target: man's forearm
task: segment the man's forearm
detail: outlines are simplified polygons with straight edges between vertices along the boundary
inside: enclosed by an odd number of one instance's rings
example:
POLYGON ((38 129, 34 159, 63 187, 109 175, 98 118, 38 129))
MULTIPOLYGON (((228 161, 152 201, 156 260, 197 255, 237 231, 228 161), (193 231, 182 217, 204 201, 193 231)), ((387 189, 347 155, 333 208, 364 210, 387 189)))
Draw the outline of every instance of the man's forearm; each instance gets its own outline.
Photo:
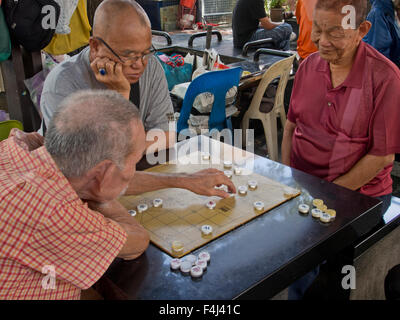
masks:
POLYGON ((282 21, 281 23, 277 23, 273 22, 267 17, 266 17, 259 20, 260 24, 260 26, 266 30, 270 30, 273 29, 278 26, 282 24, 282 21))
POLYGON ((116 200, 103 204, 91 202, 88 203, 91 209, 101 213, 105 217, 119 224, 121 228, 127 233, 127 239, 123 247, 117 257, 128 260, 137 258, 139 256, 146 250, 149 244, 149 234, 137 221, 137 220, 130 216, 126 208, 125 208, 116 200))
POLYGON ((347 188, 354 191, 359 189, 363 186, 369 182, 374 178, 387 166, 394 162, 394 155, 380 156, 366 155, 361 159, 345 174, 341 176, 333 181, 336 184, 347 188))
POLYGON ((187 174, 164 174, 158 173, 156 174, 147 172, 137 171, 129 184, 128 188, 125 195, 136 195, 148 192, 169 188, 185 188, 185 177, 187 177, 187 174))
POLYGON ((283 136, 282 142, 282 146, 281 151, 282 149, 282 163, 285 165, 290 166, 290 157, 292 146, 292 137, 296 126, 287 120, 286 123, 283 136))
POLYGON ((129 185, 125 195, 134 195, 167 188, 178 188, 185 189, 200 195, 211 196, 217 196, 225 199, 231 195, 228 193, 236 193, 236 188, 232 181, 220 170, 210 168, 189 174, 185 173, 164 174, 158 173, 140 172, 136 172, 129 185), (225 184, 228 188, 228 192, 215 188, 216 186, 220 186, 225 184))

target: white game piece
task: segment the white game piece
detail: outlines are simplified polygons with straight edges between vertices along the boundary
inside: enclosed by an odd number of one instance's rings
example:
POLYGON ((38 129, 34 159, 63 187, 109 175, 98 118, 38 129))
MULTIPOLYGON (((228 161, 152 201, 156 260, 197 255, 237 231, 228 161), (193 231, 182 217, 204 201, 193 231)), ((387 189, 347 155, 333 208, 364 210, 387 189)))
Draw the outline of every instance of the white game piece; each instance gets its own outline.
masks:
POLYGON ((203 153, 202 155, 202 159, 205 160, 210 160, 210 154, 208 153, 203 153))
POLYGON ((192 265, 190 261, 184 260, 186 261, 182 261, 180 267, 181 272, 187 274, 189 273, 192 267, 192 265))
POLYGON ((177 259, 172 259, 170 263, 170 266, 172 270, 176 270, 180 269, 181 264, 181 260, 176 258, 177 259))
POLYGON ((248 190, 247 186, 239 186, 238 189, 239 194, 242 195, 246 195, 248 190))
POLYGON ((311 210, 312 216, 312 217, 316 218, 320 218, 320 216, 324 213, 319 209, 315 208, 311 210))
POLYGON ((203 235, 208 235, 212 233, 213 231, 213 230, 212 226, 208 225, 204 225, 201 227, 201 231, 203 235))
POLYGON ((314 199, 313 202, 314 207, 318 207, 316 208, 323 206, 324 204, 323 200, 319 199, 314 199))
POLYGON ((207 268, 207 261, 205 260, 199 259, 196 261, 196 265, 202 268, 204 272, 207 268))
POLYGON ((326 209, 326 213, 330 215, 331 217, 331 221, 335 220, 336 216, 336 211, 332 209, 328 209, 327 211, 326 209))
POLYGON ((324 223, 329 223, 331 220, 331 216, 328 214, 324 212, 323 212, 321 216, 320 217, 320 221, 324 223))
POLYGON ((242 171, 242 169, 238 167, 235 167, 234 170, 235 175, 241 175, 242 171))
POLYGON ((147 204, 139 204, 137 207, 137 208, 139 212, 140 213, 141 213, 147 210, 148 208, 147 204))
POLYGON ((191 266, 195 265, 196 261, 197 261, 197 257, 195 255, 189 254, 191 255, 187 255, 184 259, 184 261, 188 261, 193 265, 191 266))
POLYGON ((224 171, 225 176, 227 176, 230 180, 232 178, 233 172, 231 170, 228 170, 224 171))
POLYGON ((307 214, 309 212, 310 208, 307 204, 300 204, 298 208, 298 210, 300 213, 307 214))
POLYGON ((155 199, 153 201, 153 206, 156 208, 161 207, 163 203, 163 200, 159 198, 155 199))
POLYGON ((136 216, 137 213, 136 210, 129 210, 128 212, 132 217, 136 216))
POLYGON ((232 162, 228 160, 229 161, 224 161, 224 168, 229 169, 233 168, 232 167, 232 162))
POLYGON ((215 208, 216 206, 216 202, 211 200, 209 201, 208 201, 206 205, 208 209, 209 208, 211 210, 215 208))
POLYGON ((253 180, 249 180, 251 181, 248 181, 248 185, 250 190, 254 190, 257 189, 258 184, 257 181, 253 180))
POLYGON ((210 255, 207 251, 203 251, 199 253, 198 258, 200 260, 204 260, 208 262, 210 261, 210 255))
POLYGON ((258 202, 254 202, 254 205, 253 203, 255 209, 258 211, 260 211, 264 209, 264 203, 261 201, 256 201, 258 202))
POLYGON ((191 268, 190 273, 192 277, 197 278, 201 277, 203 274, 203 269, 199 266, 195 266, 191 268))
POLYGON ((217 187, 219 186, 215 186, 215 189, 218 190, 222 190, 226 192, 228 192, 228 187, 225 185, 220 185, 222 186, 217 187))

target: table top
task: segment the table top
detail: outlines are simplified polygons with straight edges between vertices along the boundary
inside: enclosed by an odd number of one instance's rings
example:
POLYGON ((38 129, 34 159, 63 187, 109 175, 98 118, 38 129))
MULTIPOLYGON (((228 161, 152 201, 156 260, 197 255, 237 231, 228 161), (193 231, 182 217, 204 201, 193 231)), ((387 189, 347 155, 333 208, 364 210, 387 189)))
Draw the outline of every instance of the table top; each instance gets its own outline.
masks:
MULTIPOLYGON (((271 298, 317 265, 353 244, 356 240, 374 227, 380 220, 381 203, 377 200, 357 193, 262 157, 254 156, 254 172, 289 186, 300 189, 302 193, 299 197, 283 204, 196 250, 194 254, 206 249, 211 254, 211 262, 202 278, 198 281, 170 269, 169 265, 172 258, 151 244, 144 254, 137 259, 130 261, 116 259, 105 274, 107 279, 118 292, 119 297, 131 299, 209 299, 213 300, 224 299, 262 299, 271 298), (306 216, 299 214, 297 206, 301 203, 311 204, 314 198, 323 199, 327 206, 336 210, 337 216, 333 222, 324 224, 313 219, 310 214, 306 216)), ((188 142, 178 144, 178 150, 188 142)), ((197 137, 190 140, 195 143, 197 137)))

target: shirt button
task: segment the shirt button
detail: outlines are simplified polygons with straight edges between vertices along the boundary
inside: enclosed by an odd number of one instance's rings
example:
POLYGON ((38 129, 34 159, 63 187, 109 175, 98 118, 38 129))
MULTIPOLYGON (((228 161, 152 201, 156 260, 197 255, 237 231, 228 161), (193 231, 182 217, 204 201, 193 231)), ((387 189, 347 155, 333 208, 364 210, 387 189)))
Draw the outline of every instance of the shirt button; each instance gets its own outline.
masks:
POLYGON ((333 105, 332 104, 331 102, 328 102, 328 105, 329 107, 333 105))

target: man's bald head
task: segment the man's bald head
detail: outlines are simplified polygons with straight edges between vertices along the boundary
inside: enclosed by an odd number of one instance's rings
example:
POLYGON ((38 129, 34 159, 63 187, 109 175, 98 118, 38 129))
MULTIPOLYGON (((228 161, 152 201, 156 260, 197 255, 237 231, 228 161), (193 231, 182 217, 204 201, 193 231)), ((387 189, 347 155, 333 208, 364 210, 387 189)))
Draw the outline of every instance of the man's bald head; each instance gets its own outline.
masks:
POLYGON ((66 177, 80 177, 102 161, 109 160, 119 167, 123 167, 127 156, 135 151, 135 140, 132 133, 133 126, 139 130, 143 130, 139 119, 139 115, 136 107, 116 92, 107 90, 84 90, 76 93, 63 100, 58 110, 54 115, 46 134, 45 141, 46 148, 60 169, 66 177))
POLYGON ((94 16, 93 29, 93 36, 105 37, 108 34, 113 34, 125 26, 123 24, 134 24, 139 27, 151 28, 151 23, 146 13, 140 5, 135 0, 104 0, 97 8, 94 16))

